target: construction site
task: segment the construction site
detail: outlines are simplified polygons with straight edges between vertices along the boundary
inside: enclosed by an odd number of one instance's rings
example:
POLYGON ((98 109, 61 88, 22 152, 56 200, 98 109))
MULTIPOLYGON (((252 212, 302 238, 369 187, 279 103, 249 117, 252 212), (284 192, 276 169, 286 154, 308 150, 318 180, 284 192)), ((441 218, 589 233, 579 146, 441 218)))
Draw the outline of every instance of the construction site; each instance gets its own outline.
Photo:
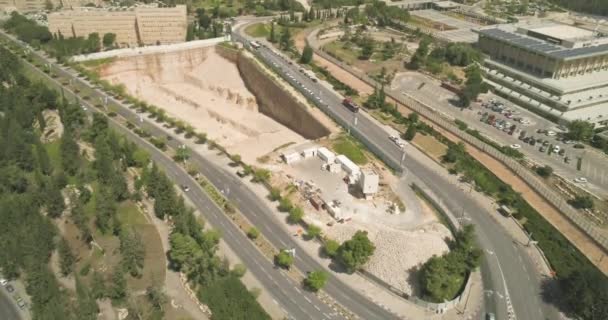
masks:
POLYGON ((364 269, 371 274, 408 295, 416 294, 416 282, 412 276, 415 269, 434 255, 441 255, 449 250, 446 240, 451 237, 450 231, 439 220, 431 208, 418 198, 408 186, 399 185, 400 181, 377 159, 362 149, 357 151, 366 153, 367 161, 361 163, 335 151, 335 141, 341 136, 336 125, 320 111, 307 105, 304 99, 277 78, 268 74, 263 66, 244 54, 226 54, 222 47, 209 47, 118 58, 97 68, 100 76, 114 84, 123 84, 129 94, 165 110, 168 115, 192 126, 198 132, 205 132, 209 138, 225 148, 231 154, 238 154, 244 162, 268 169, 272 172, 272 184, 288 191, 290 199, 305 210, 304 222, 320 226, 325 236, 338 241, 348 240, 357 230, 365 230, 376 247, 375 253, 364 269))
POLYGON ((100 69, 100 76, 114 84, 123 84, 131 95, 163 109, 168 115, 191 125, 199 132, 205 132, 209 138, 226 148, 231 153, 241 155, 246 162, 250 162, 282 145, 301 142, 306 140, 300 135, 260 112, 256 98, 247 88, 235 64, 219 55, 214 46, 161 54, 153 54, 117 59, 100 69))
POLYGON ((304 220, 306 224, 319 226, 327 238, 342 242, 348 240, 359 230, 367 231, 369 238, 376 247, 374 254, 364 268, 368 272, 407 295, 418 294, 415 269, 434 255, 441 255, 449 250, 446 240, 452 237, 449 229, 440 222, 430 206, 418 198, 408 186, 401 188, 397 186, 398 179, 378 161, 374 159, 364 165, 357 165, 344 155, 337 154, 330 149, 329 138, 315 143, 307 143, 289 148, 273 157, 272 167, 276 170, 272 182, 288 193, 291 200, 303 208, 305 212, 304 220))

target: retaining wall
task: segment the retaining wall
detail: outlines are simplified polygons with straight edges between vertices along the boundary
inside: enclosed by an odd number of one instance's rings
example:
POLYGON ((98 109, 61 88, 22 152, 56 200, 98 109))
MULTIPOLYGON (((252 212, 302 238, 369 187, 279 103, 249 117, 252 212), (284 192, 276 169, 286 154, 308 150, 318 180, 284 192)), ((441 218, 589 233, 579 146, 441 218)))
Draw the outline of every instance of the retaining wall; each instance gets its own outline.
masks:
POLYGON ((240 73, 248 89, 256 96, 259 110, 262 114, 266 115, 289 128, 307 139, 315 140, 330 134, 330 130, 320 122, 308 111, 308 107, 298 101, 269 76, 257 63, 236 50, 217 46, 216 51, 225 58, 231 61, 236 62, 240 73))

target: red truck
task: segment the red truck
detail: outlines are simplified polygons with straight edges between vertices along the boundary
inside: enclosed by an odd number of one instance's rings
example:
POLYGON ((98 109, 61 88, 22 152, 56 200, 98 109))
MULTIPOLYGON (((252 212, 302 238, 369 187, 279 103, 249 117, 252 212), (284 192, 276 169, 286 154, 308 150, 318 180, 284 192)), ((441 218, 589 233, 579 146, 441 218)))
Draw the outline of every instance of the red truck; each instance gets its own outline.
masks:
POLYGON ((358 112, 360 107, 355 103, 351 100, 353 99, 347 97, 347 98, 344 99, 342 103, 346 107, 354 113, 356 113, 358 112))

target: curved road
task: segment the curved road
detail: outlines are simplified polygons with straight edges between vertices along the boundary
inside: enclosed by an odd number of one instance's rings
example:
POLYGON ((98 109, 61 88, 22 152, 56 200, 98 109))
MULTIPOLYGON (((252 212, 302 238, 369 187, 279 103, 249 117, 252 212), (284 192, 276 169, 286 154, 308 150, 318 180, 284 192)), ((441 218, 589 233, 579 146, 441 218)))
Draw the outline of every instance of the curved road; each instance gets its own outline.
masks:
MULTIPOLYGON (((273 66, 278 73, 306 96, 313 100, 320 97, 324 102, 316 105, 333 118, 350 124, 350 129, 370 140, 380 153, 398 163, 402 161, 405 170, 416 177, 421 183, 443 199, 445 204, 453 212, 467 212, 472 222, 476 227, 479 243, 486 253, 481 267, 484 280, 484 288, 487 292, 485 307, 487 312, 495 313, 498 319, 558 319, 559 315, 554 307, 545 303, 540 297, 542 277, 536 272, 533 263, 523 248, 519 247, 500 225, 493 221, 489 215, 497 213, 489 212, 456 186, 451 184, 437 172, 421 161, 407 154, 388 139, 388 133, 366 116, 354 114, 340 104, 343 98, 319 83, 313 82, 299 72, 297 63, 289 64, 286 59, 264 46, 254 51, 269 65, 273 66), (312 93, 302 90, 305 85, 312 93)), ((248 37, 238 33, 234 38, 246 44, 248 37)), ((241 26, 236 32, 243 31, 241 26)))

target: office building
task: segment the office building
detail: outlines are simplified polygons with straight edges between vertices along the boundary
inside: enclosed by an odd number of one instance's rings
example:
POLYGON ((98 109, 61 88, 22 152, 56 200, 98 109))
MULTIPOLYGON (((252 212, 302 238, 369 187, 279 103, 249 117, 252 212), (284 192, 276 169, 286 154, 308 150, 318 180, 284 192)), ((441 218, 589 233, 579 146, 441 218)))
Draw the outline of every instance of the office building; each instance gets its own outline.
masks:
POLYGON ((496 88, 497 92, 540 113, 550 115, 555 118, 570 121, 579 119, 594 123, 597 127, 608 125, 608 38, 599 35, 592 31, 571 26, 553 23, 520 25, 501 25, 479 30, 479 47, 487 56, 484 64, 487 82, 496 88))

